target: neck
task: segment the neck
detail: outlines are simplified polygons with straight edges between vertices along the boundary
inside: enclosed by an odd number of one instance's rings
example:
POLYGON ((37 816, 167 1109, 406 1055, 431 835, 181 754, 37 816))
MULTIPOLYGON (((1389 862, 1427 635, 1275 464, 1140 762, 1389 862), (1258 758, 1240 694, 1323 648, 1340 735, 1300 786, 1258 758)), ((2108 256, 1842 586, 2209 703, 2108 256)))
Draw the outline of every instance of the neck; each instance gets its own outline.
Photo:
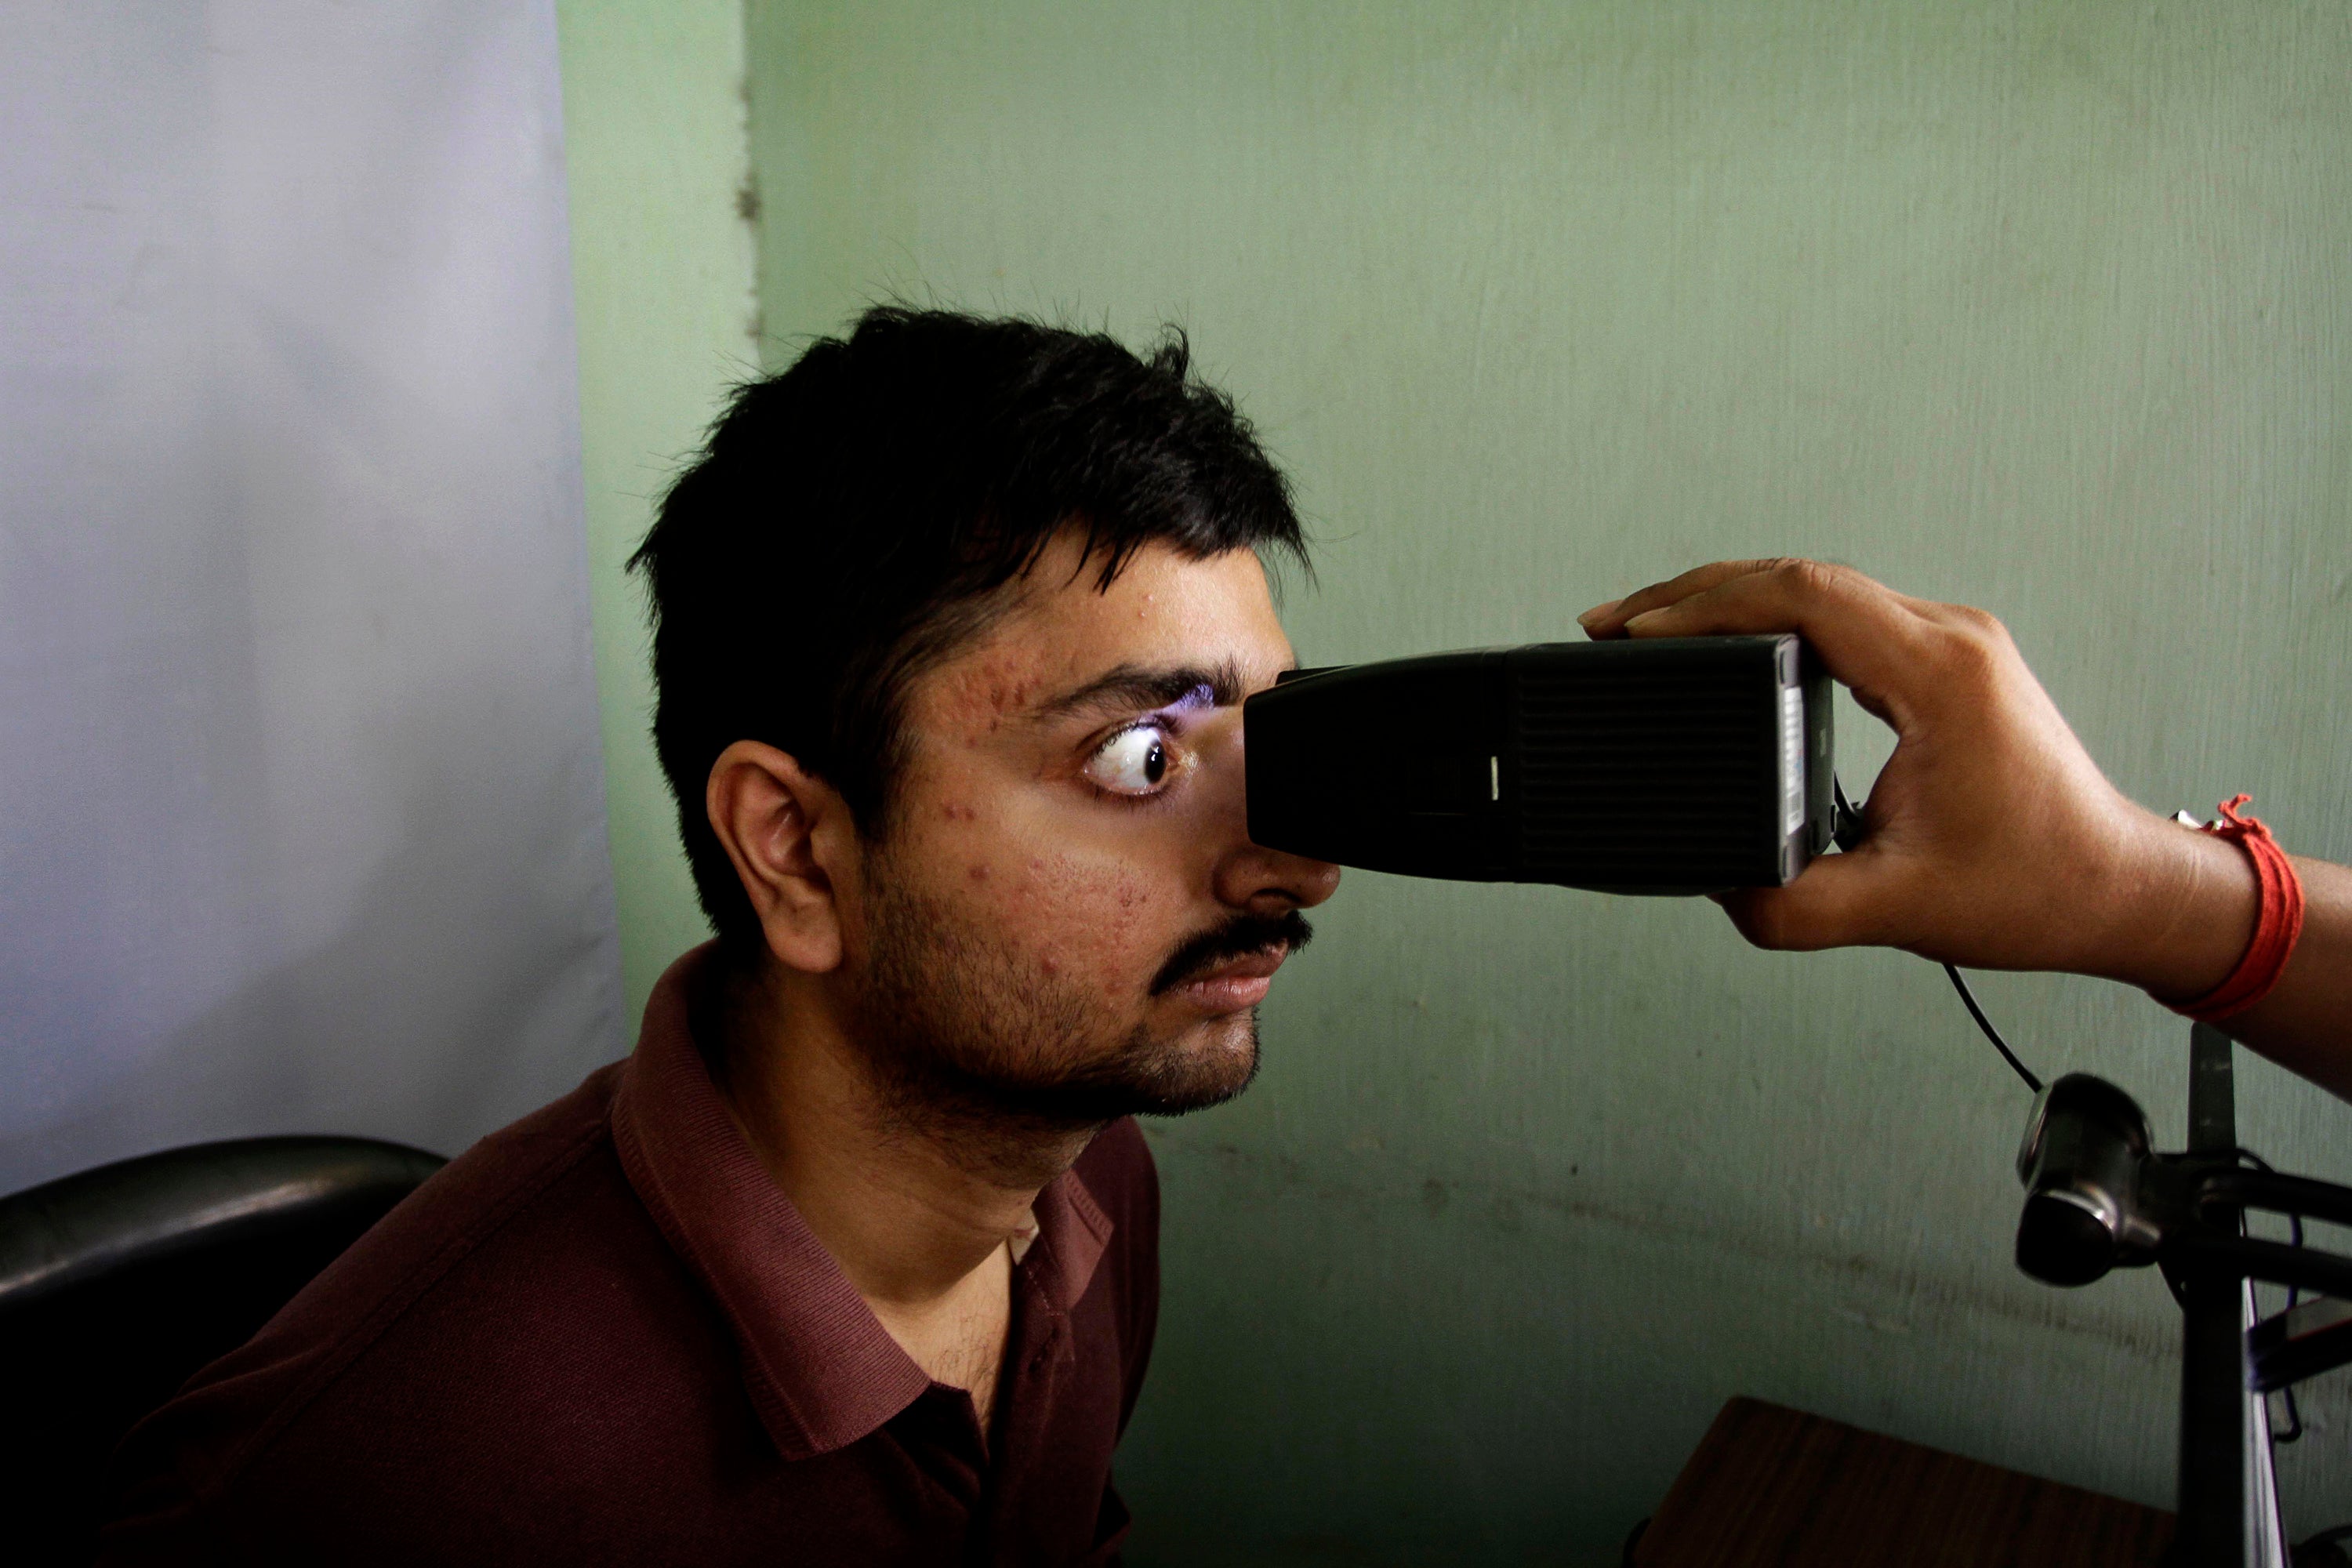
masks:
POLYGON ((720 1092, 761 1163, 856 1289, 876 1307, 919 1310, 939 1302, 1009 1243, 1017 1255, 1035 1228, 1033 1205, 1042 1187, 1069 1167, 1091 1139, 1093 1131, 971 1125, 966 1117, 925 1117, 892 1101, 826 979, 771 967, 760 976, 731 982, 713 1020, 724 1042, 720 1092))

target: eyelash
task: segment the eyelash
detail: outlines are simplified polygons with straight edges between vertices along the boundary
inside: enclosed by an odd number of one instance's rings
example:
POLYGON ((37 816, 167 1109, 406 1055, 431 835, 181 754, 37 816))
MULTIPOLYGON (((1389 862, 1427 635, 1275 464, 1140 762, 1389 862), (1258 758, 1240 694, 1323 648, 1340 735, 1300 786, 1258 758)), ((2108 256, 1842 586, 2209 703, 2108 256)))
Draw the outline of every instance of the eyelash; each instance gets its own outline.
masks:
POLYGON ((1095 782, 1082 767, 1079 777, 1096 797, 1139 809, 1167 798, 1174 788, 1179 774, 1190 763, 1190 753, 1181 747, 1178 731, 1164 716, 1151 715, 1131 721, 1100 737, 1086 754, 1088 766, 1116 742, 1139 731, 1148 731, 1158 734, 1168 752, 1168 774, 1162 786, 1148 794, 1137 795, 1108 789, 1095 782))

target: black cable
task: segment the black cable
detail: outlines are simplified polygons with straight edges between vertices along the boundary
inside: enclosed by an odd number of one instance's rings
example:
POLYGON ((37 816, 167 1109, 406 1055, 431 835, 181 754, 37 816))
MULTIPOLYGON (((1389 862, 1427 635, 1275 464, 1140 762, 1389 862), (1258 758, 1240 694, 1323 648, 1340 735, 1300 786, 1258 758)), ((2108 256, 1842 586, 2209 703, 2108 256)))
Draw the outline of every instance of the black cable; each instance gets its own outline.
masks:
MULTIPOLYGON (((2302 1214, 2290 1211, 2284 1214, 2290 1224, 2290 1246, 2302 1247, 2305 1242, 2304 1220, 2302 1214)), ((2250 1149, 2239 1146, 2232 1151, 2234 1154, 2265 1173, 2275 1174, 2275 1170, 2268 1162, 2250 1149)), ((2290 1310, 2298 1303, 2300 1287, 2291 1283, 2287 1287, 2287 1307, 2290 1310)))
POLYGON ((1833 809, 1832 823, 1832 840, 1843 853, 1858 847, 1863 839, 1864 828, 1861 812, 1849 800, 1843 789, 1842 783, 1832 773, 1833 809))
POLYGON ((1966 981, 1956 966, 1947 963, 1942 965, 1969 1013, 1987 1037, 2033 1093, 2039 1094, 2044 1087, 2042 1079, 2025 1066, 1985 1015, 1966 981))
POLYGON ((2281 1388, 2289 1423, 2287 1429, 2282 1432, 2274 1428, 2269 1433, 2273 1445, 2285 1445, 2296 1442, 2304 1436, 2305 1428, 2292 1384, 2281 1388))
MULTIPOLYGON (((1958 969, 1948 962, 1942 965, 1973 1019, 2008 1064, 2035 1095, 2043 1089, 2042 1080, 2026 1068, 1983 1011, 1958 969)), ((1836 775, 1832 773, 1833 813, 1832 819, 1832 839, 1842 852, 1854 849, 1863 841, 1864 821, 1861 810, 1851 803, 1836 775)))
MULTIPOLYGON (((2305 1433, 2293 1385, 2289 1384, 2280 1388, 2288 1419, 2288 1428, 2283 1432, 2273 1429, 2271 1433, 2272 1442, 2282 1445, 2296 1442, 2305 1433)), ((2290 1222, 2290 1245, 2298 1248, 2305 1245, 2305 1229, 2303 1217, 2299 1213, 2288 1212, 2285 1216, 2290 1222)), ((2240 1146, 2233 1151, 2234 1154, 2266 1173, 2275 1173, 2273 1166, 2252 1150, 2240 1146)), ((2286 1288, 2287 1293, 2284 1310, 2291 1311, 2298 1305, 2300 1287, 2291 1283, 2286 1288)))

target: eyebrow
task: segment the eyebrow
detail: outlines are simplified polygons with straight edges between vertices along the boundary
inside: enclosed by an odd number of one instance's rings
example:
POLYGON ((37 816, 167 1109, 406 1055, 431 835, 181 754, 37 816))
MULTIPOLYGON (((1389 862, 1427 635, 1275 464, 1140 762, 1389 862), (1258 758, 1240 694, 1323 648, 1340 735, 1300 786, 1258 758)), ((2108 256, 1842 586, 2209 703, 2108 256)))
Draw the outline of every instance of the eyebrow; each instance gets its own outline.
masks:
POLYGON ((1241 701, 1244 681, 1238 661, 1229 659, 1212 667, 1173 667, 1153 668, 1122 664, 1078 688, 1046 700, 1032 710, 1037 719, 1048 721, 1080 715, 1143 711, 1171 705, 1205 687, 1216 706, 1231 706, 1241 701))

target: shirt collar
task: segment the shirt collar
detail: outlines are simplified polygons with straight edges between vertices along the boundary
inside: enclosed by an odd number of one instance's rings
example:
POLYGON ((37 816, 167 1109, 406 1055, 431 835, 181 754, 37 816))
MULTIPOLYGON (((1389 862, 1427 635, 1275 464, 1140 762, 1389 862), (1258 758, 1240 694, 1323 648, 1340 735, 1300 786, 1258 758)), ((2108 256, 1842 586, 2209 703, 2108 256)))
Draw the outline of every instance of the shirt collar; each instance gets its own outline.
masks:
MULTIPOLYGON (((856 1442, 895 1416, 932 1386, 929 1378, 884 1328, 759 1161, 717 1092, 691 1033, 689 996, 712 961, 713 943, 686 953, 661 977, 647 1002, 639 1044, 624 1070, 612 1113, 615 1144, 627 1178, 671 1247, 716 1301, 736 1341, 748 1394, 764 1426, 785 1459, 812 1458, 856 1442)), ((1113 1225, 1074 1172, 1066 1172, 1041 1191, 1034 1205, 1038 1235, 1019 1268, 1054 1310, 1066 1313, 1084 1293, 1108 1245, 1113 1225)))

